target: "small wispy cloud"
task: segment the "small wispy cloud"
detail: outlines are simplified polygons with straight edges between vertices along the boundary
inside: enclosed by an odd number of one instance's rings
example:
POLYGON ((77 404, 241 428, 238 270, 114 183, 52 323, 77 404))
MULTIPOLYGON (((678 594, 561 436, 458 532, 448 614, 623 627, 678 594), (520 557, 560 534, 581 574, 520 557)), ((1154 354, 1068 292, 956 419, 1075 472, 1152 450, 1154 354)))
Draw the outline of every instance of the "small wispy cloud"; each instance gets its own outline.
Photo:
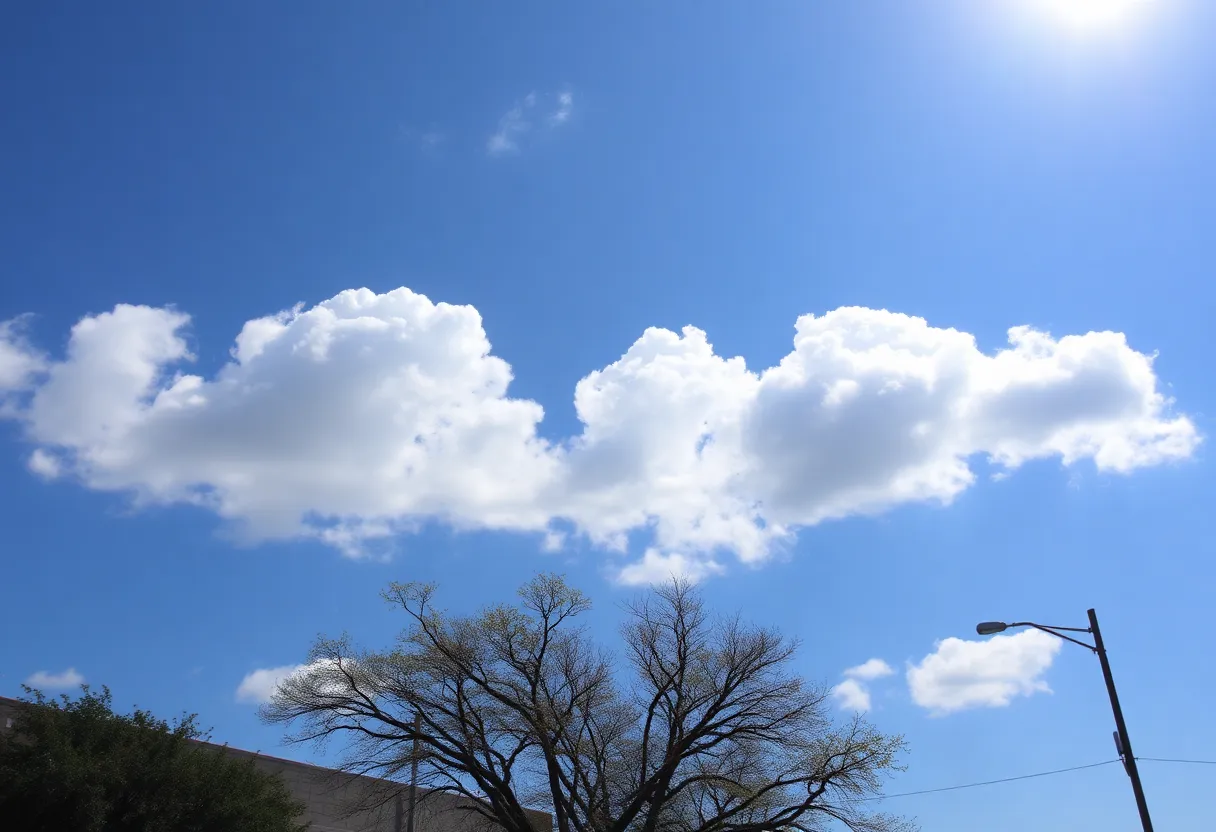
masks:
POLYGON ((424 129, 409 126, 401 128, 401 137, 404 142, 424 152, 433 152, 443 145, 446 139, 445 132, 434 126, 424 129))
POLYGON ((519 101, 500 118, 497 129, 487 140, 486 151, 490 156, 502 156, 518 153, 526 136, 536 132, 538 125, 552 129, 558 128, 568 122, 574 110, 574 100, 573 91, 565 90, 556 94, 542 95, 532 92, 519 101))
POLYGON ((46 369, 46 359, 40 352, 32 348, 25 338, 25 328, 31 316, 23 315, 8 321, 0 321, 0 404, 6 394, 24 392, 32 386, 36 377, 46 369))
POLYGON ((71 689, 79 686, 85 682, 84 676, 71 667, 58 673, 42 670, 36 672, 26 679, 25 684, 32 688, 42 691, 71 689))
POLYGON ((525 109, 526 105, 521 103, 516 105, 500 118, 497 131, 487 140, 487 152, 493 156, 499 156, 519 151, 519 142, 522 135, 531 129, 531 124, 526 116, 525 109))
POLYGON ((58 478, 62 472, 61 464, 54 455, 38 447, 33 451, 27 461, 27 467, 30 472, 43 479, 50 480, 58 478))
POLYGON ((558 94, 557 99, 557 107, 548 117, 549 124, 553 126, 559 126, 568 121, 573 111, 573 93, 567 90, 558 94))

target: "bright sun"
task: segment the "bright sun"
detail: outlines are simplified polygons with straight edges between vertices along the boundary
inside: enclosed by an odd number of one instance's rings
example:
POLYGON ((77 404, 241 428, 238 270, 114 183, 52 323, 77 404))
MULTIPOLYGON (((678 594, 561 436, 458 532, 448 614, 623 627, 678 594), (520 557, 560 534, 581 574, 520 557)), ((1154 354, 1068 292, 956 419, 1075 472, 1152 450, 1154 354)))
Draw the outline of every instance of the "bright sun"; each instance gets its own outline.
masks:
POLYGON ((1108 29, 1132 24, 1154 0, 1025 0, 1039 11, 1064 26, 1081 32, 1108 29))

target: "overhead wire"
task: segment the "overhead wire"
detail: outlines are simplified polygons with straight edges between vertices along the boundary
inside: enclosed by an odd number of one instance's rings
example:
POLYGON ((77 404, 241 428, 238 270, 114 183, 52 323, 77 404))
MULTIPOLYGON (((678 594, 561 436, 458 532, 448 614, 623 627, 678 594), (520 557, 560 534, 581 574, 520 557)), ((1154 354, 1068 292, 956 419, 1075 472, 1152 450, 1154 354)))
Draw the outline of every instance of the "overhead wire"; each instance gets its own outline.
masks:
POLYGON ((1087 769, 1097 768, 1122 761, 1117 758, 1096 763, 1006 778, 951 786, 863 798, 864 801, 873 801, 917 795, 959 790, 1024 780, 1049 776, 1087 769))
MULTIPOLYGON (((865 802, 960 790, 1044 777, 1100 767, 1122 762, 1121 757, 1110 760, 1089 764, 1018 776, 951 786, 861 798, 856 802, 865 802)), ((1137 756, 1136 761, 1185 764, 1216 765, 1216 760, 1194 760, 1190 759, 1142 757, 1137 756)))
POLYGON ((1141 757, 1137 756, 1135 760, 1140 761, 1172 763, 1210 765, 1216 765, 1216 761, 1210 760, 1197 760, 1187 759, 1165 758, 1141 757))

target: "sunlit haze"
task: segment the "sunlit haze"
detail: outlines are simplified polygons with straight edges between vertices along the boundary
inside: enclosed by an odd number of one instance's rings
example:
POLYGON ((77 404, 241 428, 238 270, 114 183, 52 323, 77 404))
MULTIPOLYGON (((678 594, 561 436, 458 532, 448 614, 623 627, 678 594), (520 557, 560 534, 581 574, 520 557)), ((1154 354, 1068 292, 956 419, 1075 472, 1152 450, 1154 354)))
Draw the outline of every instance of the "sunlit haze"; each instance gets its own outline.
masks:
MULTIPOLYGON (((864 718, 910 745, 891 778, 812 787, 937 832, 1140 832, 1137 801, 1115 749, 1107 681, 1097 655, 1031 627, 980 636, 976 622, 1040 621, 1084 630, 1094 608, 1158 832, 1214 832, 1209 796, 1216 787, 1216 662, 1209 634, 1216 578, 1216 232, 1216 0, 890 0, 531 2, 209 0, 205 2, 12 3, 0 28, 0 652, 0 698, 109 688, 120 712, 191 713, 230 747, 329 766, 349 749, 291 744, 262 708, 283 682, 346 662, 375 682, 381 671, 358 650, 393 651, 409 615, 381 597, 390 582, 433 582, 446 620, 518 604, 516 589, 541 572, 559 572, 595 605, 575 623, 611 656, 613 683, 638 680, 621 628, 640 593, 675 576, 696 582, 712 622, 747 621, 801 642, 789 665, 836 726, 864 718), (311 652, 318 634, 347 634, 349 653, 311 652)), ((717 773, 762 778, 838 752, 818 735, 806 748, 707 763, 686 806, 764 793, 761 779, 723 787, 717 773)), ((730 676, 697 648, 696 686, 730 676)), ((593 668, 588 697, 626 713, 593 668)), ((690 822, 686 832, 750 832, 750 807, 746 827, 690 822)), ((533 742, 547 716, 501 733, 533 742)), ((845 831, 825 813, 784 824, 845 831)), ((628 770, 643 757, 633 745, 605 768, 628 770)), ((495 611, 486 649, 516 617, 495 611)), ((380 663, 408 684, 413 663, 380 663)))
POLYGON ((1078 33, 1098 33, 1127 28, 1140 22, 1153 7, 1158 4, 1158 0, 1022 0, 1032 11, 1069 30, 1078 33))

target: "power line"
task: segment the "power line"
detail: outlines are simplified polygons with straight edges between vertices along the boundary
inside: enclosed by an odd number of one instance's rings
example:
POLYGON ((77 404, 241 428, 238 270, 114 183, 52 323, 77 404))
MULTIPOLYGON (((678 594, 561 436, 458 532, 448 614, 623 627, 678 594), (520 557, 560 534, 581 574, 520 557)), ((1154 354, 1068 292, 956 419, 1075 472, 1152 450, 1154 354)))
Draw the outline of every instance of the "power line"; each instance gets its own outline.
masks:
POLYGON ((952 786, 864 798, 858 802, 871 801, 959 790, 1037 778, 1104 766, 1120 762, 1120 759, 1113 759, 1102 762, 1006 778, 952 786))
MULTIPOLYGON (((959 790, 1018 781, 1101 767, 1122 761, 1119 758, 1096 763, 1048 771, 1000 779, 944 787, 862 798, 857 802, 863 802, 959 790)), ((1187 764, 1216 765, 1216 761, 1167 758, 1138 757, 1137 761, 1187 764)))
POLYGON ((1216 765, 1216 761, 1206 760, 1175 759, 1171 758, 1159 758, 1141 757, 1137 756, 1136 760, 1141 761, 1189 764, 1216 765))

